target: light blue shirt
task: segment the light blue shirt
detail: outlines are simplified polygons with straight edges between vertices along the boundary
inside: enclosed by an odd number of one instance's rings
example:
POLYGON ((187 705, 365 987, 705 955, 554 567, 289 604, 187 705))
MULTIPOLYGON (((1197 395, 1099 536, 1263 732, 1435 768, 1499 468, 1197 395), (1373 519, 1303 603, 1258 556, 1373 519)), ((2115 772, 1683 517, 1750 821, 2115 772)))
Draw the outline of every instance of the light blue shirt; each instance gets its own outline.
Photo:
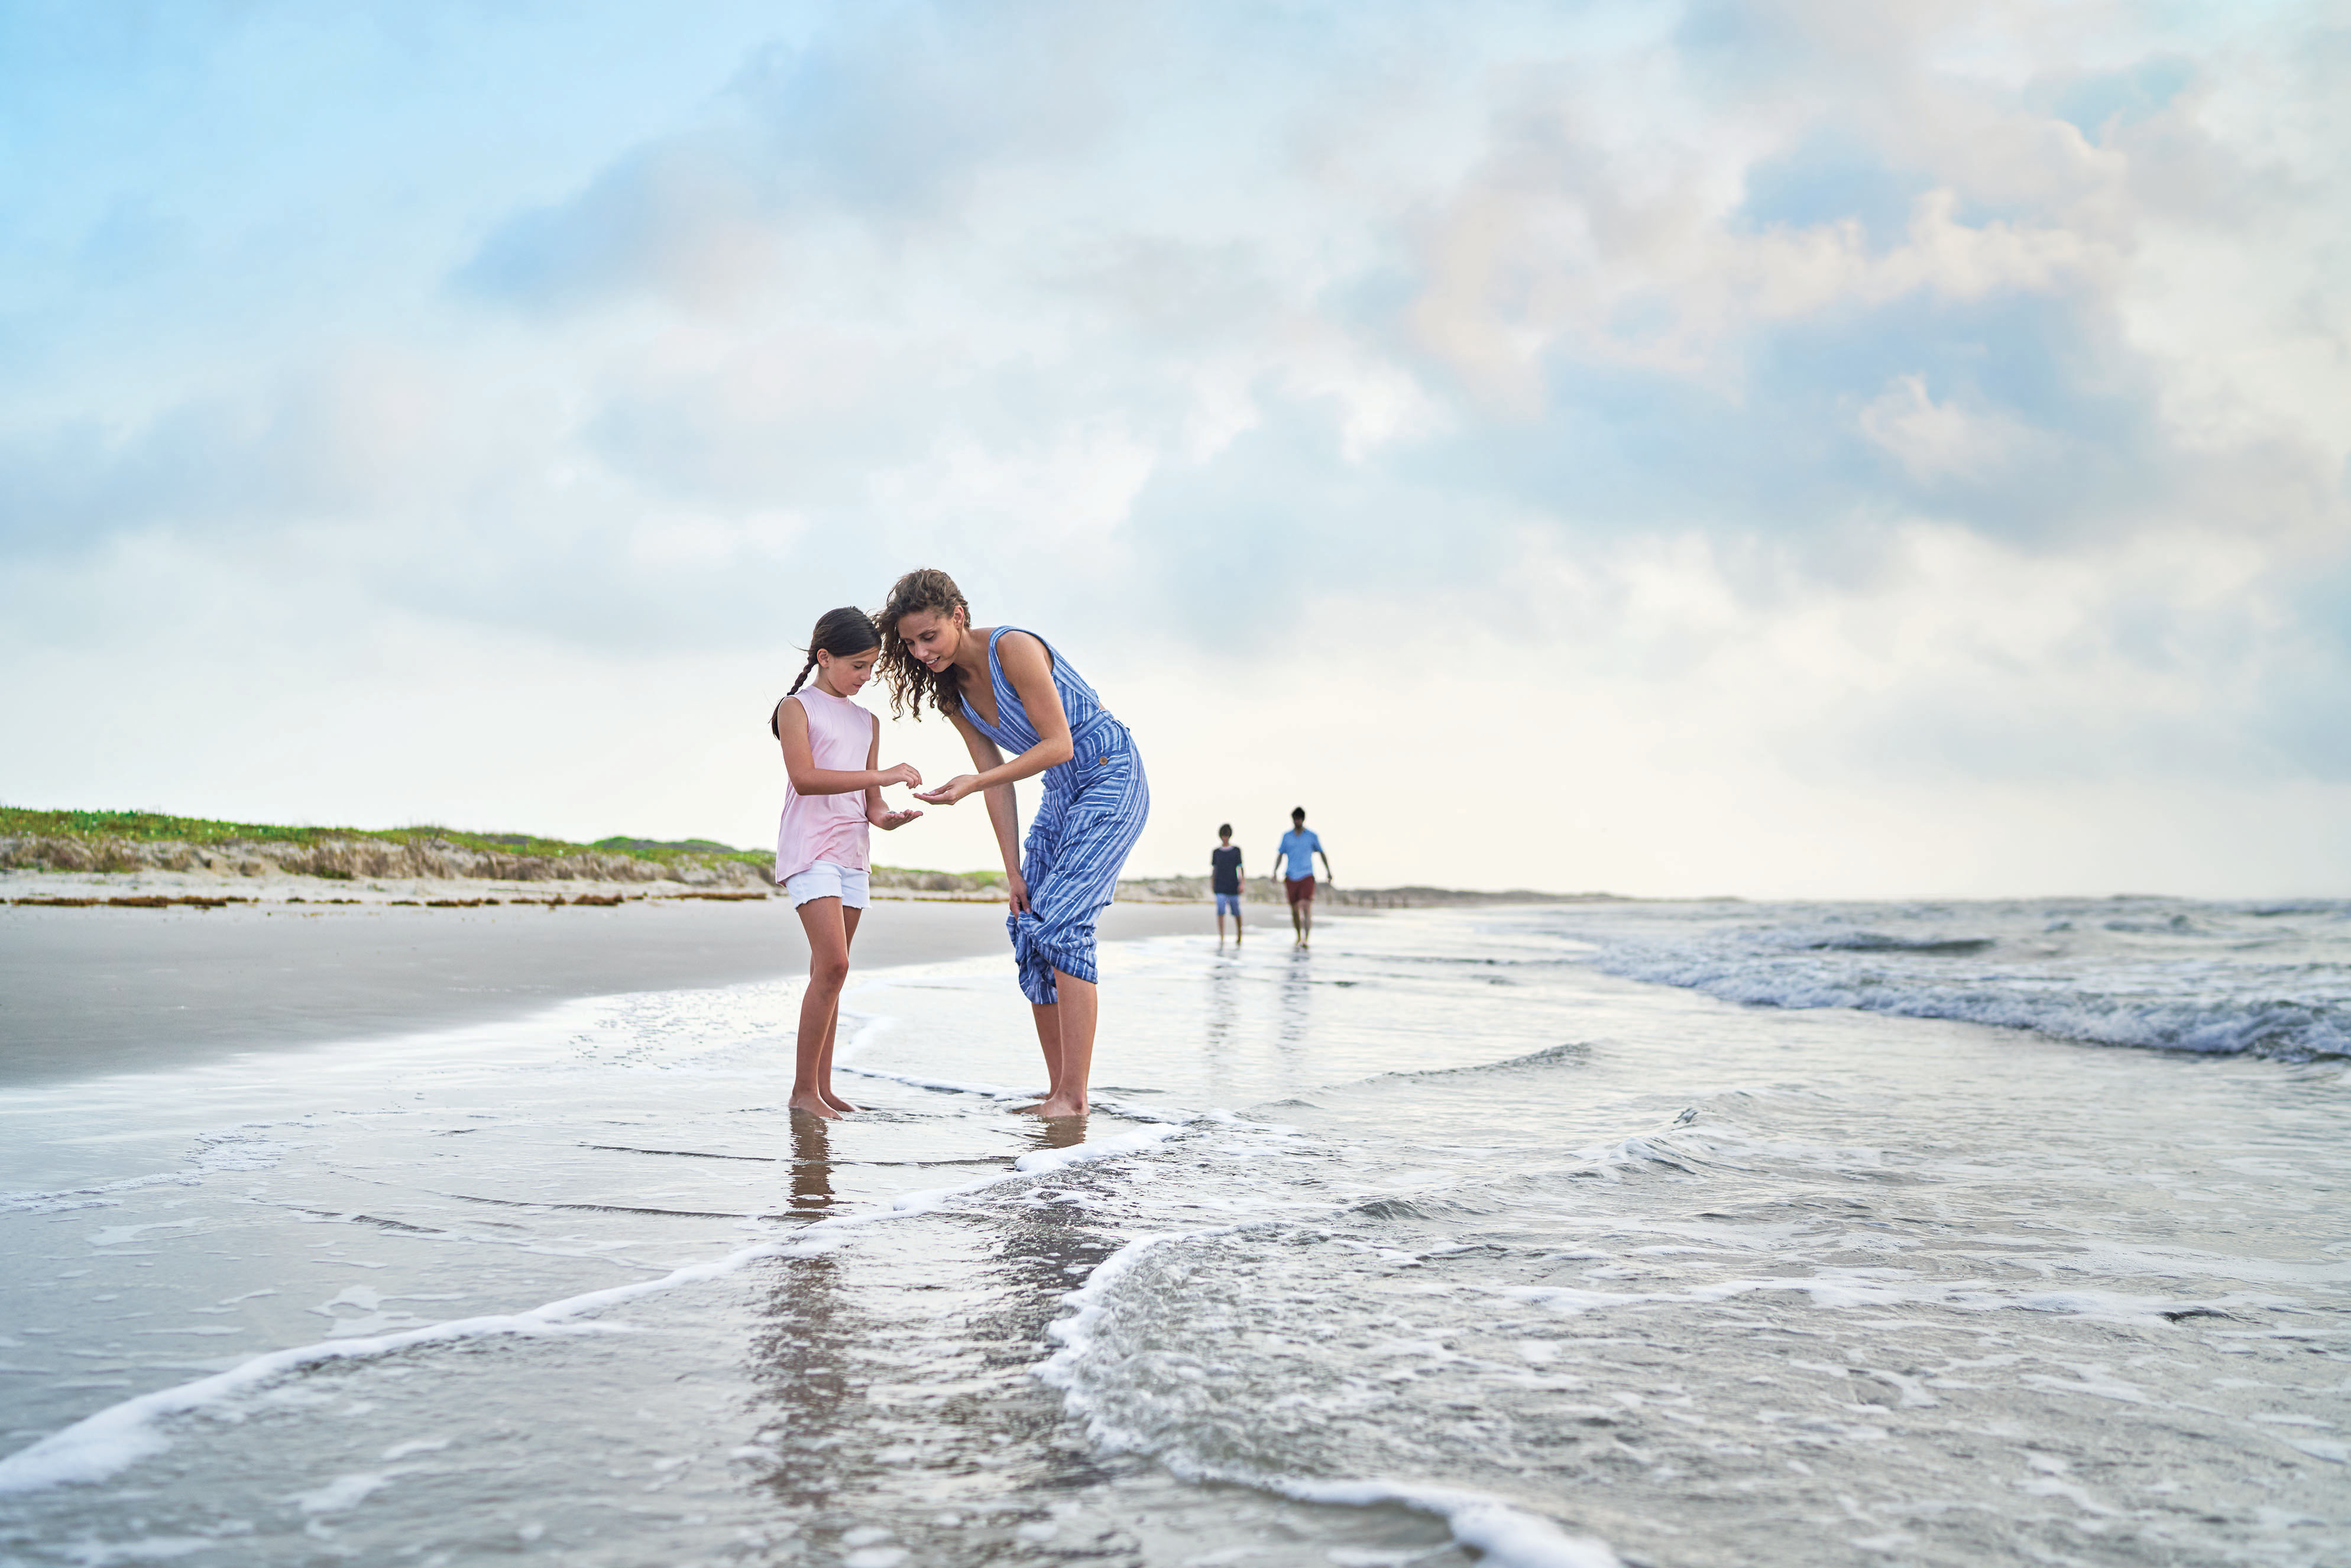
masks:
POLYGON ((1290 880, 1301 880, 1313 875, 1313 855, 1322 849, 1318 836, 1311 830, 1293 830, 1285 833, 1280 841, 1277 852, 1287 861, 1286 877, 1290 880))

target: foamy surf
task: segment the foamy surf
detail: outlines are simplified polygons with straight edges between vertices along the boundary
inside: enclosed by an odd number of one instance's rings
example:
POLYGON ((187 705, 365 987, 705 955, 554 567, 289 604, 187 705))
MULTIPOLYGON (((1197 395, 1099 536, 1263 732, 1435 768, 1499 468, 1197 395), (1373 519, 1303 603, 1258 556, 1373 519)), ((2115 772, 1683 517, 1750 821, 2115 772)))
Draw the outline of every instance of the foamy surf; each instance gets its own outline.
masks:
MULTIPOLYGON (((501 1553, 576 1564, 1024 1561, 1042 1552, 1139 1564, 1761 1563, 2251 1561, 2317 1568, 2351 1550, 2341 1485, 2351 1280, 2318 1228, 2350 1178, 2342 1079, 2255 1058, 2089 1051, 2034 1035, 1844 1009, 1752 1008, 1610 976, 1593 963, 1651 915, 1614 908, 1569 931, 1556 910, 1335 922, 1311 957, 1166 941, 1111 955, 1099 1114, 1081 1143, 1007 1104, 1038 1064, 1029 1009, 997 966, 868 977, 852 1044, 868 1113, 834 1124, 787 1116, 789 988, 620 998, 517 1034, 411 1043, 399 1062, 358 1054, 50 1092, 0 1109, 36 1138, 0 1140, 0 1185, 36 1200, 0 1218, 0 1241, 34 1265, 0 1284, 0 1332, 23 1459, 66 1433, 170 1444, 105 1476, 0 1493, 0 1556, 35 1563, 157 1557, 249 1566, 501 1553), (519 1322, 611 1291, 616 1270, 642 1292, 622 1304, 519 1322)), ((1948 914, 1799 959, 1928 965, 1998 961, 2008 927, 1948 914)), ((2168 924, 2116 941, 2197 944, 2168 924)), ((1714 915, 1653 911, 1672 932, 1714 915)))
POLYGON ((1801 1009, 1844 1008, 2012 1028, 2087 1043, 2302 1061, 2351 1057, 2351 903, 2195 904, 2172 899, 1967 904, 1750 906, 1577 911, 1553 922, 1593 946, 1596 966, 1612 974, 1695 989, 1744 1004, 1801 1009))
POLYGON ((1236 1227, 1186 1234, 1138 1238, 1104 1261, 1064 1302, 1074 1310, 1048 1329, 1061 1348, 1035 1369, 1040 1381, 1061 1391, 1069 1412, 1104 1450, 1142 1453, 1189 1480, 1227 1482, 1313 1503, 1349 1507, 1397 1506, 1443 1520, 1456 1542, 1473 1547, 1502 1568, 1624 1568, 1617 1555, 1603 1542, 1567 1531, 1556 1522, 1492 1496, 1455 1489, 1372 1479, 1323 1479, 1216 1465, 1111 1420, 1085 1390, 1089 1379, 1117 1374, 1101 1364, 1115 1354, 1102 1341, 1117 1305, 1111 1294, 1116 1281, 1146 1252, 1172 1241, 1229 1234, 1236 1227))
POLYGON ((416 1348, 502 1336, 559 1333, 627 1333, 628 1325, 576 1320, 644 1296, 726 1276, 758 1260, 781 1256, 797 1242, 778 1242, 741 1249, 718 1260, 678 1268, 663 1278, 588 1292, 519 1312, 473 1317, 374 1337, 338 1339, 257 1355, 230 1370, 120 1402, 0 1459, 0 1494, 104 1480, 171 1447, 157 1427, 163 1418, 202 1411, 276 1380, 323 1364, 390 1356, 416 1348))

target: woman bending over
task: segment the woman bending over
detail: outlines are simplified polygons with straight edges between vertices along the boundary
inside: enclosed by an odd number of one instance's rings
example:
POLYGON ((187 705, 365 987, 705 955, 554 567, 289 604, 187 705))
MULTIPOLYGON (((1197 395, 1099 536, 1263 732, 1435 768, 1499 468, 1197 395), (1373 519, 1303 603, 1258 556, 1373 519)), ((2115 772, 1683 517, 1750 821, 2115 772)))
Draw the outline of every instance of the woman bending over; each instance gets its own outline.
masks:
POLYGON ((1022 989, 1030 1003, 1048 1071, 1048 1096, 1033 1109, 1049 1118, 1084 1115, 1097 1018, 1096 916, 1113 898, 1117 878, 1148 817, 1149 793, 1143 764, 1125 727, 1110 715, 1088 683, 1040 635, 1009 626, 973 627, 965 597, 946 573, 924 569, 900 578, 877 622, 884 643, 880 669, 892 692, 894 711, 920 714, 925 699, 957 727, 977 770, 915 796, 946 806, 983 792, 1005 868, 1011 908, 1008 923, 1022 989), (1016 781, 1040 775, 1042 794, 1023 852, 1017 852, 1016 781))

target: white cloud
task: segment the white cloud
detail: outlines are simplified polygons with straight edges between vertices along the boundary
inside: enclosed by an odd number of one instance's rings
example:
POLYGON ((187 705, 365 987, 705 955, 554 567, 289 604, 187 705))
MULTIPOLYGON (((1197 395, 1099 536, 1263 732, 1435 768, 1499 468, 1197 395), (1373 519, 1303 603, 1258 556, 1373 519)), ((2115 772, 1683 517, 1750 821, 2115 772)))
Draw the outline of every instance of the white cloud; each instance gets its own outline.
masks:
POLYGON ((2022 458, 2048 445, 2030 426, 1998 410, 1967 408, 1956 400, 1936 402, 1920 375, 1896 377, 1884 392, 1860 411, 1857 423, 1865 434, 1897 459, 1912 477, 1926 483, 1947 478, 1978 481, 1996 479, 2022 458))
MULTIPOLYGON (((1144 860, 1182 864, 1193 820, 1322 801, 1360 878, 1827 891, 2154 883, 2150 844, 2057 826, 2105 789, 2110 825, 2198 810, 2159 862, 2180 886, 2273 885, 2351 864, 2292 857, 2281 825, 2334 807, 2346 761, 2319 737, 2349 688, 2351 361, 2344 124, 2314 21, 1988 6, 1816 3, 1556 16, 1502 7, 1288 15, 1179 7, 822 12, 784 40, 745 37, 682 91, 676 60, 604 59, 547 155, 402 157, 363 94, 322 118, 314 145, 356 193, 307 206, 280 163, 247 207, 158 214, 144 262, 65 284, 14 278, 7 319, 163 319, 180 297, 203 301, 146 350, 119 336, 54 334, 0 385, 0 648, 25 676, 0 701, 8 733, 62 737, 0 769, 12 798, 158 800, 246 815, 439 814, 569 831, 761 834, 772 782, 757 727, 813 615, 922 562, 956 570, 981 611, 1049 632, 1145 733, 1165 817, 1144 860), (626 763, 498 740, 515 714, 591 706, 642 738, 626 763), (1464 857, 1491 790, 1535 797, 1507 862, 1464 857), (613 116, 639 77, 664 81, 661 111, 613 116), (1491 771, 1447 786, 1428 759, 1458 754, 1491 771), (311 235, 266 214, 332 212, 311 235)), ((88 225, 125 208, 120 157, 64 147, 59 178, 89 171, 88 225)), ((938 823, 938 860, 985 858, 985 833, 938 823)), ((435 78, 453 124, 494 120, 463 84, 435 78)), ((909 742, 948 765, 935 724, 909 742)))

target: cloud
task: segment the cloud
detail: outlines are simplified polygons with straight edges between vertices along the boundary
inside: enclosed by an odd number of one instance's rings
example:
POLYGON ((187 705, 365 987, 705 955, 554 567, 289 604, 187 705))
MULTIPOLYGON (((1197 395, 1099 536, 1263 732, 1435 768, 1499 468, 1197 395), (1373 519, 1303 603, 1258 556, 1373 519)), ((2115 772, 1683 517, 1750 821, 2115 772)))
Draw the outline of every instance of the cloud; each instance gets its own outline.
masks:
POLYGON ((514 213, 496 225, 453 279, 464 292, 538 312, 643 293, 696 309, 724 308, 773 280, 798 239, 848 221, 901 241, 955 224, 982 178, 1027 162, 1056 157, 1100 132, 1115 110, 1100 79, 1109 55, 1136 43, 1115 12, 1035 0, 975 13, 954 7, 875 6, 863 27, 841 26, 801 46, 772 45, 755 51, 720 97, 708 122, 628 151, 576 193, 514 213))
POLYGON ((1894 456, 1915 481, 1929 484, 1947 479, 1979 482, 1997 480, 2048 443, 2032 426, 1996 408, 1968 408, 1956 400, 1937 403, 1919 375, 1903 375, 1862 410, 1858 420, 1864 434, 1894 456))
MULTIPOLYGON (((2347 47, 2307 12, 2181 14, 1790 0, 1574 15, 1511 9, 895 5, 810 14, 787 39, 747 45, 623 130, 590 133, 641 68, 617 56, 559 159, 417 166, 411 177, 462 193, 363 281, 332 282, 365 232, 221 234, 222 214, 93 187, 77 235, 92 292, 155 312, 187 269, 265 252, 321 300, 294 330, 263 310, 192 315, 168 364, 47 350, 71 374, 0 382, 0 550, 47 585, 8 600, 21 636, 68 643, 92 597, 191 555, 253 597, 337 605, 335 637, 383 622, 552 658, 740 660, 804 632, 796 605, 872 601, 907 565, 946 565, 989 608, 1047 625, 1133 691, 1179 667, 1280 711, 1269 671, 1334 671, 1326 701, 1376 711, 1398 659, 1467 668, 1498 727, 1569 688, 1656 778, 1719 752, 1802 795, 1842 775, 1894 789, 1975 778, 2020 790, 2163 777, 2245 791, 2267 776, 2342 779, 2326 714, 2348 688, 2351 382, 2346 117, 2327 68, 2347 47)), ((317 158, 330 164, 357 133, 323 126, 317 158)))
POLYGON ((775 221, 777 194, 749 176, 742 152, 720 136, 707 133, 676 138, 630 153, 571 198, 517 213, 501 223, 455 277, 460 288, 533 311, 560 310, 623 289, 641 289, 691 305, 721 305, 753 289, 780 265, 782 249, 775 221))

